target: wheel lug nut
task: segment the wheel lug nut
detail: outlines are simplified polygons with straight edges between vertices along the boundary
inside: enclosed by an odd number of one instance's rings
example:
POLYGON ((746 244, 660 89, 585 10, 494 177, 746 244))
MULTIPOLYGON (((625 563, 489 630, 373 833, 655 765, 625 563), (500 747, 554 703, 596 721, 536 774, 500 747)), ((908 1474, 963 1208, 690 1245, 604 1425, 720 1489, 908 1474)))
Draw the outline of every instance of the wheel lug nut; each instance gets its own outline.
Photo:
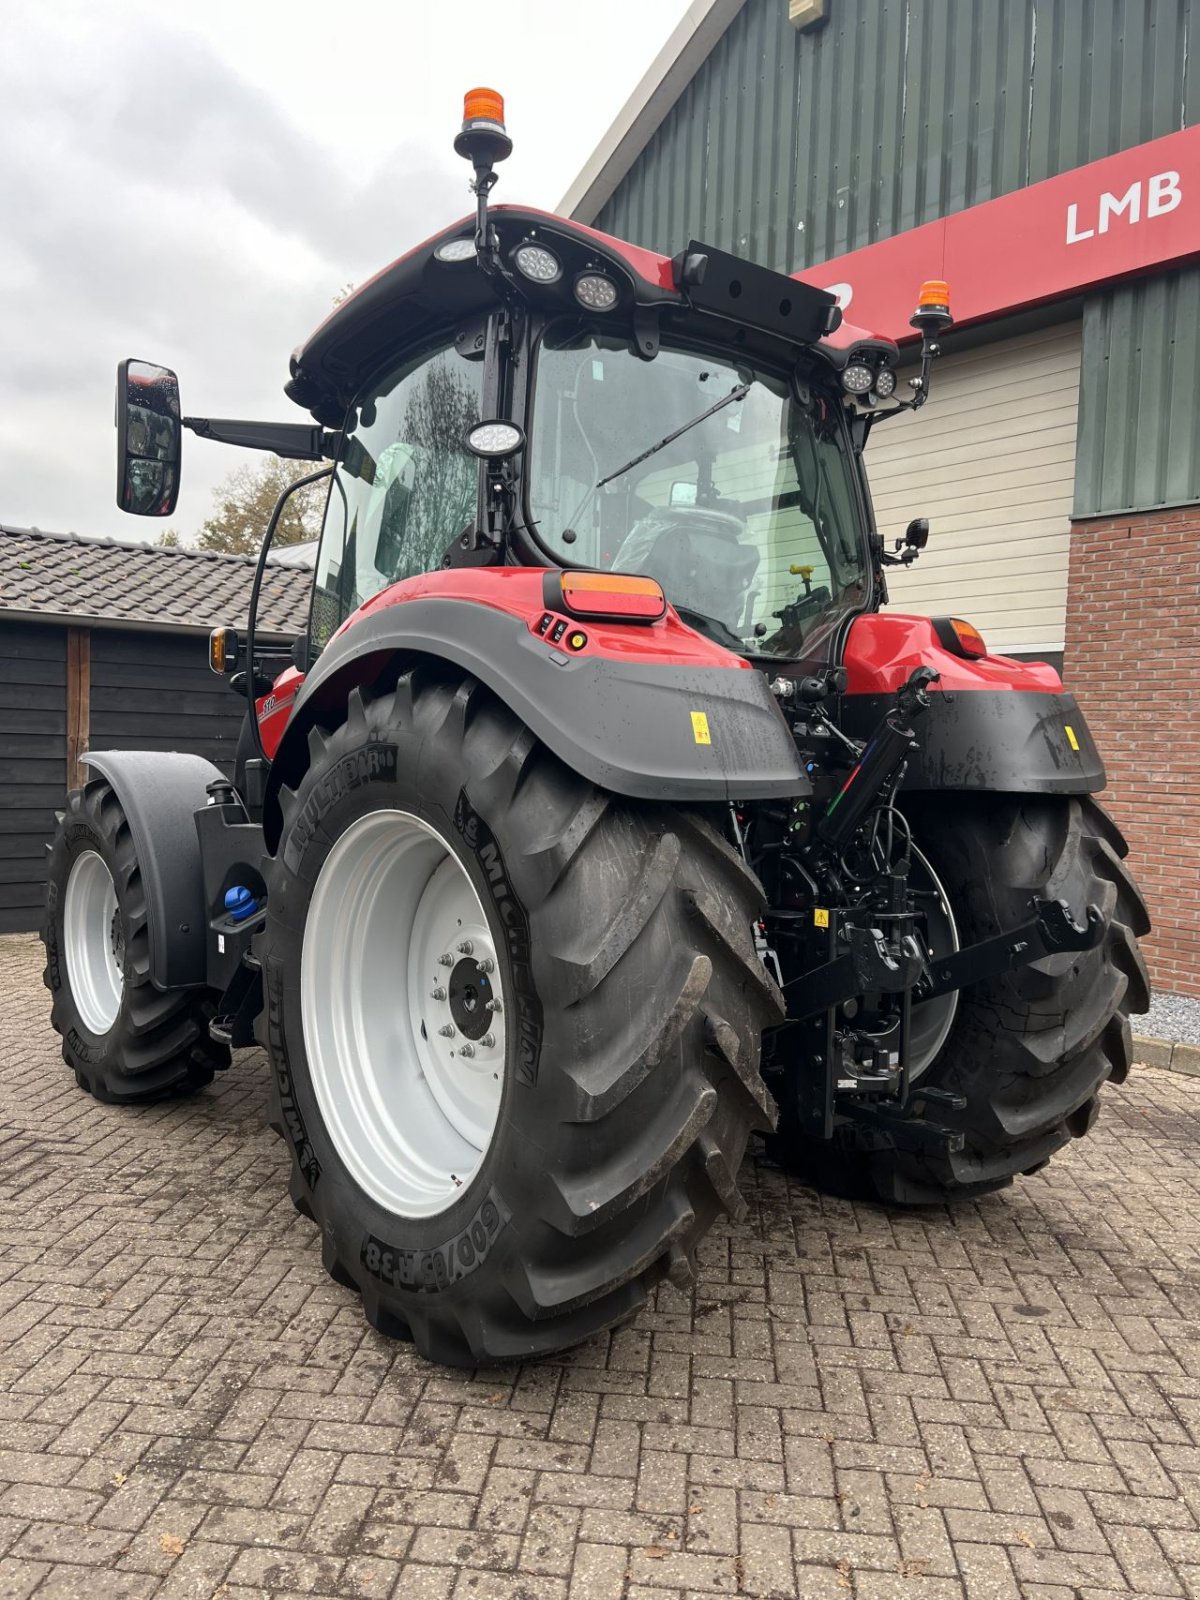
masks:
POLYGON ((503 1005, 501 1001, 497 999, 489 999, 485 1004, 485 1010, 490 1013, 500 1014, 503 1010, 503 1005))
POLYGON ((432 998, 438 1001, 444 1001, 446 998, 446 990, 440 985, 433 988, 430 993, 432 998))
POLYGON ((455 1028, 451 1024, 446 1024, 438 1030, 439 1035, 443 1037, 450 1038, 454 1036, 455 1032, 455 1028))
POLYGON ((470 956, 474 950, 473 942, 469 939, 464 939, 456 947, 459 954, 466 956, 470 956))
POLYGON ((447 952, 438 956, 438 963, 443 966, 449 967, 454 965, 454 956, 447 952))
POLYGON ((489 1048, 494 1047, 496 1041, 494 1035, 488 1031, 482 1038, 481 1043, 484 1047, 489 1048))
POLYGON ((474 1056, 475 1052, 474 1047, 468 1042, 464 1042, 460 1047, 459 1052, 461 1056, 470 1058, 474 1056))
POLYGON ((495 962, 489 957, 484 957, 478 963, 481 971, 485 973, 492 973, 495 969, 495 962))

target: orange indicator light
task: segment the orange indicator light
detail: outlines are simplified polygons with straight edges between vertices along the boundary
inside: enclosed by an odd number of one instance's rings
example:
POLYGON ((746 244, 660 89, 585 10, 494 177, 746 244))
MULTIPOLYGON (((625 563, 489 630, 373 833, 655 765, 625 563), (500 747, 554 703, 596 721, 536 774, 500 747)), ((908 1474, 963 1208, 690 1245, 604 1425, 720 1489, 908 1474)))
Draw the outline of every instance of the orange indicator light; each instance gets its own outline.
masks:
POLYGON ((464 124, 482 120, 504 126, 504 103, 503 96, 493 89, 480 87, 468 90, 464 98, 464 124))
POLYGON ((564 572, 557 577, 561 588, 562 606, 569 614, 586 617, 606 617, 621 620, 648 622, 658 621, 665 613, 666 603, 662 588, 656 579, 636 575, 600 572, 564 572))

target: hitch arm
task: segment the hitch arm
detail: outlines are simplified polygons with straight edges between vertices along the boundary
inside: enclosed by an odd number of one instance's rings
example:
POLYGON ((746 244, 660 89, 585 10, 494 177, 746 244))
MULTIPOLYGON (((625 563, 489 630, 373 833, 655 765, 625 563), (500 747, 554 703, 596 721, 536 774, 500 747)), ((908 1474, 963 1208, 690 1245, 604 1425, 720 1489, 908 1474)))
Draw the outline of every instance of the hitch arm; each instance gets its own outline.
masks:
POLYGON ((956 990, 1062 951, 1083 951, 1096 947, 1104 937, 1105 925, 1102 915, 1095 906, 1087 905, 1084 925, 1076 924, 1065 901, 1034 898, 1031 902, 1034 917, 1015 928, 975 944, 931 963, 928 977, 918 985, 913 998, 918 1001, 956 990))

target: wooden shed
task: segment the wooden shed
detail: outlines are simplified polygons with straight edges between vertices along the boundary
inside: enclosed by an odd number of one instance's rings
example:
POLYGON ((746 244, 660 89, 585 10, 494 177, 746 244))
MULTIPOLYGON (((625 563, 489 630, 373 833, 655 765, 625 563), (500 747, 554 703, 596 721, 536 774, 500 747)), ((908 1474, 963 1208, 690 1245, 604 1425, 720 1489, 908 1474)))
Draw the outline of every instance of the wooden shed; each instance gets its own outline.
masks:
MULTIPOLYGON (((252 559, 0 526, 0 933, 37 929, 44 900, 44 851, 65 791, 87 780, 82 754, 110 748, 193 751, 230 773, 245 703, 208 669, 206 635, 218 623, 244 628, 254 568, 252 559)), ((263 644, 286 645, 306 628, 312 572, 300 567, 269 562, 256 626, 263 644)))

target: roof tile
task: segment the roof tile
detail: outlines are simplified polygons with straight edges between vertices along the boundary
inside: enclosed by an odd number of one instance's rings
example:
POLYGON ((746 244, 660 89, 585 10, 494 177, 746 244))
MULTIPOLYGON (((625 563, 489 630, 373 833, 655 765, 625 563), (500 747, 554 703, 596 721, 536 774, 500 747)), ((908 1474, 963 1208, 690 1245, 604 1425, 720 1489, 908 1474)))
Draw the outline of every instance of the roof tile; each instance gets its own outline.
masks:
MULTIPOLYGON (((110 624, 123 622, 207 632, 217 624, 245 627, 256 558, 83 537, 0 525, 0 611, 110 624)), ((312 574, 308 568, 278 565, 268 560, 256 623, 260 636, 295 637, 307 626, 312 574)))

